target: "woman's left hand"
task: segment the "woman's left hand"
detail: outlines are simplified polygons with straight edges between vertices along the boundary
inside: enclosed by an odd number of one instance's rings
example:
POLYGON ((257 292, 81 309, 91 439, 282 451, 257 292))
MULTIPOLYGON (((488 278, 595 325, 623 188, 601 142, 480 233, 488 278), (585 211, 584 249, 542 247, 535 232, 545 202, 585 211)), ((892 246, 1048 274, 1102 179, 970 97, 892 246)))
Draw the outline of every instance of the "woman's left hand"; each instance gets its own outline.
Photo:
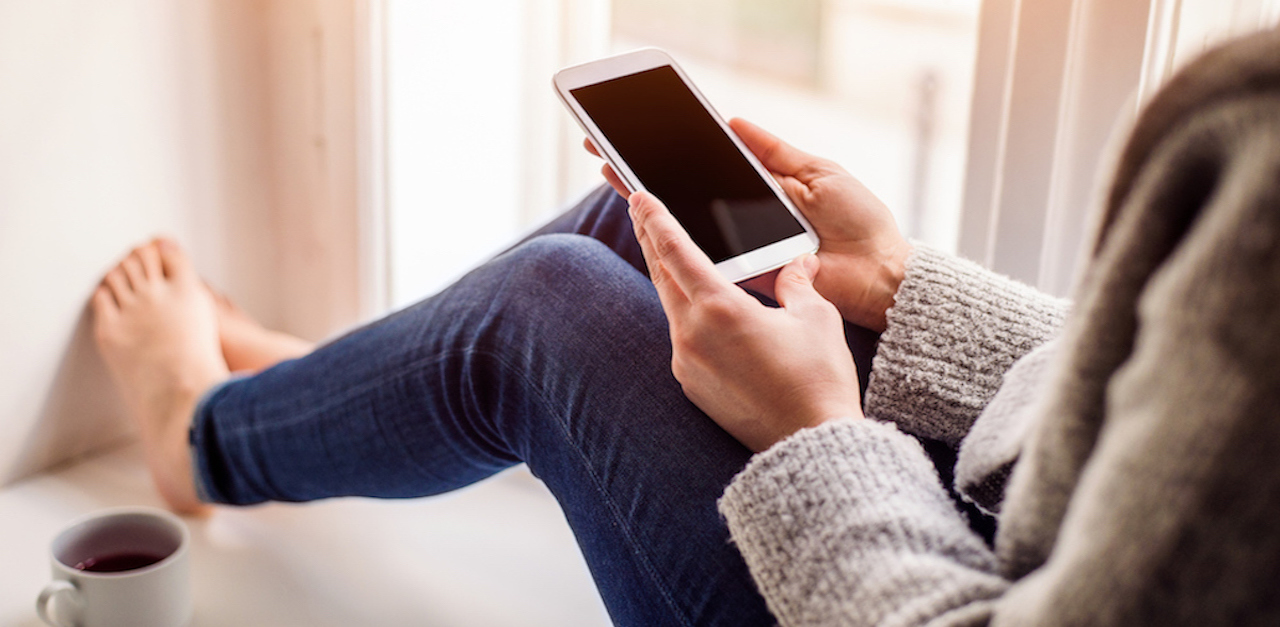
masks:
POLYGON ((799 430, 840 418, 862 418, 856 368, 844 338, 843 320, 835 306, 823 298, 812 286, 821 264, 813 254, 794 260, 778 274, 775 292, 780 308, 768 308, 723 277, 659 200, 644 191, 630 196, 632 222, 669 322, 673 349, 672 370, 688 398, 723 428, 753 451, 760 452, 799 430))

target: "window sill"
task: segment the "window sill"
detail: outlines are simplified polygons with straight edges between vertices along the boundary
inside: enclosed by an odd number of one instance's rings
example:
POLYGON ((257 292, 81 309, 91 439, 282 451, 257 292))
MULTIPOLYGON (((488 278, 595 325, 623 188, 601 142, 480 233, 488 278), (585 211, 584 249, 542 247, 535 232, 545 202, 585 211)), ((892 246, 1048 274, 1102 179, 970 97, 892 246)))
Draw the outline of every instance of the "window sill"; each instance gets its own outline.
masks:
MULTIPOLYGON (((220 508, 208 519, 186 519, 193 537, 192 556, 196 625, 324 626, 413 624, 429 620, 434 625, 608 625, 608 620, 573 539, 553 498, 522 468, 446 497, 397 501, 342 499, 304 505, 275 504, 249 508, 220 508)), ((102 508, 124 505, 160 506, 137 446, 130 446, 0 489, 0 550, 6 565, 0 575, 0 625, 38 626, 33 601, 49 577, 47 549, 54 536, 69 520, 102 508)))

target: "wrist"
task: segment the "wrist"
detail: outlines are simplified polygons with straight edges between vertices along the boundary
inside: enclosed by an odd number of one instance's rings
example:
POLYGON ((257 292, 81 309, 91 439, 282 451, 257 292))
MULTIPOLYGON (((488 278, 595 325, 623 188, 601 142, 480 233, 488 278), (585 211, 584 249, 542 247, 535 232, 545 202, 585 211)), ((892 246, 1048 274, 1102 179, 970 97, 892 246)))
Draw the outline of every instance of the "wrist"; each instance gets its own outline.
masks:
POLYGON ((804 428, 813 428, 835 422, 850 421, 861 420, 865 418, 864 414, 860 411, 833 414, 818 420, 813 421, 804 428))
POLYGON ((753 452, 759 453, 769 449, 793 437, 800 432, 830 424, 844 422, 849 422, 863 419, 864 415, 859 408, 854 411, 825 414, 822 418, 810 420, 798 428, 794 428, 776 437, 764 447, 753 448, 753 452))
POLYGON ((815 407, 808 411, 808 419, 803 422, 801 429, 817 427, 831 422, 847 420, 857 420, 865 418, 859 397, 855 396, 839 400, 833 399, 819 407, 815 407))
POLYGON ((891 249, 884 257, 880 265, 876 283, 873 289, 873 298, 870 302, 870 310, 866 313, 874 325, 869 327, 878 332, 884 332, 887 327, 887 311, 894 305, 897 293, 905 277, 906 263, 912 249, 911 244, 904 239, 891 249))
POLYGON ((905 277, 905 265, 912 249, 911 244, 903 239, 876 255, 874 260, 864 260, 848 270, 851 276, 863 276, 865 283, 839 306, 842 315, 847 321, 879 333, 885 332, 887 325, 886 312, 894 305, 897 293, 905 277))

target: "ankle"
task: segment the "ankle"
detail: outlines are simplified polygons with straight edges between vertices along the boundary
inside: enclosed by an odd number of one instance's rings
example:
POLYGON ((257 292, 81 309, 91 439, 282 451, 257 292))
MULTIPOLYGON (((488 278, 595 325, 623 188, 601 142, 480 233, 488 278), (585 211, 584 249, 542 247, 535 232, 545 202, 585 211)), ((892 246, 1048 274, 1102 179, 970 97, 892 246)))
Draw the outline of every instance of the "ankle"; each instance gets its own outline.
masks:
MULTIPOLYGON (((189 437, 190 418, 182 420, 172 420, 154 430, 149 437, 144 433, 143 441, 146 457, 155 487, 170 508, 178 513, 185 514, 199 513, 206 505, 199 500, 195 484, 195 475, 189 437)), ((188 403, 174 410, 184 411, 184 416, 193 416, 199 397, 193 397, 188 403)))
POLYGON ((221 338, 221 347, 225 361, 233 371, 241 371, 258 372, 284 361, 305 356, 314 350, 314 344, 292 335, 259 327, 250 333, 223 334, 221 338))

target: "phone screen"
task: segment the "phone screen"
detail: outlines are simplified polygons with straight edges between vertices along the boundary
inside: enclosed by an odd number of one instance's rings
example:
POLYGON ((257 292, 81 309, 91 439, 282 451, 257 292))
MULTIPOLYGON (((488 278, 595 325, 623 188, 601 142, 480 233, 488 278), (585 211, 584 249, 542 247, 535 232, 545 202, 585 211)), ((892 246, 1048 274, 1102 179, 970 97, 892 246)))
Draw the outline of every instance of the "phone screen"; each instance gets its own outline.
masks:
POLYGON ((804 229, 712 116, 669 65, 571 90, 571 94, 648 190, 664 202, 694 241, 716 263, 803 233, 804 229))

